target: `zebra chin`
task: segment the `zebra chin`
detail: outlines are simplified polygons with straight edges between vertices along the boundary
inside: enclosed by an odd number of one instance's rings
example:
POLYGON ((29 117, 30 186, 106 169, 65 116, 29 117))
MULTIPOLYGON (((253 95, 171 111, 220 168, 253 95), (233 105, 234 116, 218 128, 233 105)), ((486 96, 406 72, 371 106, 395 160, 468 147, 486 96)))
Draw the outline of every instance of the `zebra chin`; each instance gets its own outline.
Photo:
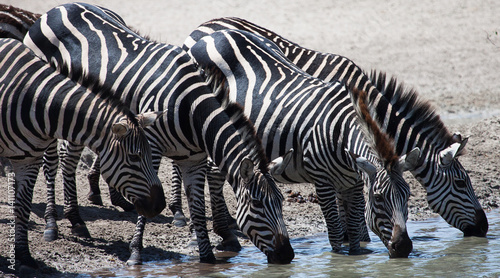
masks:
POLYGON ((407 258, 411 252, 413 248, 412 242, 408 235, 406 229, 402 229, 400 226, 396 225, 393 230, 391 239, 387 245, 389 253, 389 258, 407 258))
POLYGON ((466 225, 465 228, 461 229, 464 234, 465 237, 473 236, 480 237, 486 237, 487 232, 489 227, 487 218, 483 209, 477 209, 475 212, 475 221, 474 225, 466 225))
POLYGON ((282 235, 280 235, 275 238, 275 250, 265 252, 268 259, 268 263, 273 264, 289 264, 294 258, 294 251, 290 243, 289 238, 282 235))
POLYGON ((160 186, 152 186, 149 193, 150 193, 148 197, 139 198, 134 201, 134 205, 138 213, 148 218, 151 218, 161 213, 166 206, 165 196, 164 195, 163 188, 160 186))

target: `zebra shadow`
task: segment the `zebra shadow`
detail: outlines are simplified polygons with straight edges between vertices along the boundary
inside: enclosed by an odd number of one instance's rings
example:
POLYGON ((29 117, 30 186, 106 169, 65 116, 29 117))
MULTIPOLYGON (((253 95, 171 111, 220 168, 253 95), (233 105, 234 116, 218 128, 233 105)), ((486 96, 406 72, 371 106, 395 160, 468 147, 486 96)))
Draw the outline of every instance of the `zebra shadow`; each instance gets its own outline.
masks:
MULTIPOLYGON (((93 222, 98 220, 121 221, 125 221, 129 222, 136 223, 138 215, 135 211, 127 212, 121 210, 112 206, 79 205, 79 212, 82 219, 86 223, 93 222)), ((161 214, 152 218, 148 218, 147 223, 158 223, 160 224, 165 223, 172 223, 173 219, 173 216, 168 216, 161 214)), ((44 218, 44 216, 46 205, 45 203, 32 203, 32 211, 37 217, 44 218)), ((64 216, 63 209, 63 205, 56 205, 56 211, 58 216, 56 220, 61 220, 64 216)))
POLYGON ((27 273, 19 272, 18 265, 12 266, 7 258, 0 254, 0 277, 36 277, 41 278, 45 277, 58 278, 62 277, 67 278, 77 277, 81 274, 66 271, 64 272, 58 271, 55 267, 49 266, 42 261, 37 261, 39 268, 36 273, 27 273))

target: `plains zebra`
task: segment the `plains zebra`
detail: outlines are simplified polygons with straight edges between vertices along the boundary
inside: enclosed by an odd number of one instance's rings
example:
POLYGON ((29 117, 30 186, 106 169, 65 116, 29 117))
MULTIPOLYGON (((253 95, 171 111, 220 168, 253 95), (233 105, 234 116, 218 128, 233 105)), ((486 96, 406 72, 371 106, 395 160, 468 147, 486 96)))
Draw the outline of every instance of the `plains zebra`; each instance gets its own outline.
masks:
POLYGON ((369 97, 369 105, 375 114, 375 118, 384 131, 395 141, 396 152, 401 155, 416 147, 420 148, 422 155, 417 166, 409 170, 421 185, 427 190, 427 200, 431 209, 442 216, 449 224, 461 230, 465 236, 486 236, 488 228, 488 222, 485 213, 477 199, 468 174, 458 159, 467 142, 460 134, 451 134, 432 107, 419 98, 415 90, 410 90, 401 85, 393 78, 386 84, 386 75, 374 72, 369 77, 351 60, 340 55, 324 53, 304 48, 288 40, 269 30, 240 18, 229 17, 211 20, 199 26, 186 40, 183 47, 186 51, 197 41, 207 35, 219 30, 232 29, 244 30, 260 35, 273 41, 289 60, 309 74, 328 82, 339 80, 350 86, 366 91, 369 97))
MULTIPOLYGON (((44 234, 44 239, 49 242, 58 238, 58 231, 56 222, 57 216, 57 212, 55 208, 55 179, 57 168, 59 161, 59 155, 57 152, 57 144, 55 143, 50 145, 47 149, 43 159, 51 161, 42 164, 47 186, 47 204, 45 212, 46 228, 44 234)), ((13 38, 22 41, 28 30, 41 15, 9 5, 0 4, 0 38, 13 38)), ((125 211, 130 211, 134 209, 134 205, 126 201, 113 187, 109 186, 110 198, 113 205, 121 207, 125 211)), ((72 221, 72 233, 80 236, 91 237, 85 225, 82 225, 83 221, 77 214, 75 217, 69 217, 72 221)), ((88 183, 95 186, 87 198, 93 203, 102 205, 98 184, 95 188, 96 181, 88 183)), ((177 214, 176 220, 181 224, 185 222, 185 218, 183 214, 177 214)), ((89 174, 89 181, 100 178, 91 172, 89 174)), ((64 199, 72 199, 76 200, 76 197, 71 196, 64 199)), ((75 194, 74 192, 66 191, 65 194, 75 194)), ((7 165, 2 161, 2 168, 7 165)), ((178 187, 173 188, 175 191, 178 187)))
MULTIPOLYGON (((191 218, 197 235, 201 262, 215 262, 206 227, 203 195, 207 155, 213 159, 231 184, 238 200, 238 223, 242 230, 267 257, 270 263, 290 263, 294 255, 282 217, 282 195, 267 170, 267 159, 253 127, 239 106, 233 105, 223 108, 211 90, 222 88, 215 83, 206 81, 188 54, 178 47, 147 40, 130 30, 116 14, 108 10, 82 3, 75 3, 57 7, 44 14, 30 29, 23 41, 63 73, 80 82, 95 80, 112 88, 111 93, 130 105, 132 111, 141 111, 151 109, 168 109, 165 120, 146 131, 152 147, 155 167, 159 166, 161 156, 165 155, 174 160, 181 169, 191 210, 191 218)), ((142 247, 141 234, 136 233, 131 243, 131 263, 140 263, 140 251, 142 247)), ((144 218, 139 217, 138 230, 143 227, 144 218)))
POLYGON ((349 91, 340 82, 325 83, 305 73, 287 60, 271 41, 248 32, 235 30, 224 30, 201 38, 188 52, 208 75, 228 85, 227 95, 218 95, 223 104, 235 102, 243 105, 246 114, 254 124, 268 157, 278 157, 293 148, 292 160, 282 174, 275 174, 276 179, 285 183, 314 183, 327 224, 330 242, 334 250, 338 250, 343 241, 337 210, 335 194, 340 192, 349 205, 346 211, 351 252, 359 250, 359 233, 363 210, 353 204, 364 203, 363 190, 363 180, 369 189, 366 211, 368 224, 388 248, 390 257, 407 257, 413 248, 406 231, 407 207, 409 187, 402 177, 402 172, 419 154, 418 148, 411 152, 408 160, 399 161, 390 142, 366 113, 362 113, 362 121, 357 121, 355 109, 357 101, 351 102, 349 91), (363 129, 359 122, 366 122, 370 128, 363 129), (372 145, 365 141, 376 141, 372 145))
POLYGON ((152 164, 151 150, 142 127, 154 124, 159 114, 153 112, 135 116, 119 102, 108 96, 103 86, 100 94, 96 94, 55 71, 18 40, 8 38, 0 40, 0 155, 9 158, 13 166, 15 177, 15 200, 10 200, 15 206, 15 254, 21 265, 36 268, 37 264, 29 252, 28 239, 28 223, 31 207, 33 189, 42 160, 44 150, 58 138, 89 146, 94 151, 100 155, 102 164, 102 175, 108 183, 119 191, 136 206, 138 212, 148 217, 158 215, 166 206, 163 190, 152 164))

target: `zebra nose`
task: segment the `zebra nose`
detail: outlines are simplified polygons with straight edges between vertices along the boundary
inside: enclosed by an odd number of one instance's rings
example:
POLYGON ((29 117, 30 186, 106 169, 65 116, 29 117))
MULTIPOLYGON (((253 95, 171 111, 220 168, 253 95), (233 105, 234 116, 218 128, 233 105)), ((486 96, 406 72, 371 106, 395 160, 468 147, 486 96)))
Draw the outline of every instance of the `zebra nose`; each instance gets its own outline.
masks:
POLYGON ((464 236, 466 237, 470 236, 485 237, 487 233, 488 229, 488 221, 484 212, 485 211, 481 209, 477 209, 475 212, 475 224, 473 225, 467 225, 462 231, 464 232, 464 236))
POLYGON ((293 260, 294 256, 294 251, 291 245, 288 237, 281 235, 279 235, 275 237, 275 246, 276 244, 274 251, 268 253, 267 255, 268 259, 268 263, 275 264, 288 264, 293 260))
POLYGON ((162 186, 152 186, 150 190, 150 195, 146 198, 137 199, 134 204, 137 212, 142 215, 149 218, 153 217, 159 214, 166 207, 166 203, 164 194, 162 186))
POLYGON ((399 225, 395 225, 393 230, 392 237, 387 247, 389 251, 389 258, 407 258, 412 250, 413 246, 412 247, 412 242, 408 235, 405 228, 404 231, 399 225))

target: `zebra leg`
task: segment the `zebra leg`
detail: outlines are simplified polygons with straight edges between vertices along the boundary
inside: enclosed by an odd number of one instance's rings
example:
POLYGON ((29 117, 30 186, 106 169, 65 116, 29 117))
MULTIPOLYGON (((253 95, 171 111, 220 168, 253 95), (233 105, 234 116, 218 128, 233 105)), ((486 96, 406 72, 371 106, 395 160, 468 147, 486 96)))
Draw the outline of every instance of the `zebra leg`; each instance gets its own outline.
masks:
POLYGON ((223 240, 216 246, 216 250, 237 252, 241 251, 241 246, 236 235, 231 231, 229 223, 234 219, 230 216, 223 194, 223 186, 225 181, 225 177, 220 172, 217 166, 209 163, 207 174, 207 180, 209 185, 211 205, 213 220, 213 227, 215 233, 222 237, 223 240))
MULTIPOLYGON (((342 194, 337 193, 337 199, 339 211, 339 215, 342 225, 342 230, 344 234, 344 243, 349 243, 349 234, 347 231, 347 219, 346 210, 348 210, 348 202, 343 202, 342 194)), ((359 215, 359 211, 356 215, 360 218, 357 220, 359 224, 359 228, 360 240, 363 242, 369 242, 371 241, 365 219, 364 214, 364 197, 361 204, 357 204, 358 208, 362 210, 362 215, 359 215)), ((363 192, 360 193, 363 194, 363 192)), ((361 185, 356 185, 359 186, 361 185)))
POLYGON ((324 216, 327 227, 329 241, 332 247, 333 252, 340 252, 344 237, 341 221, 338 212, 338 207, 337 203, 336 192, 331 185, 320 184, 316 184, 316 190, 318 197, 318 201, 324 216))
POLYGON ((43 170, 46 181, 47 189, 47 201, 44 218, 46 222, 44 233, 44 240, 49 242, 57 239, 58 237, 57 215, 55 197, 55 180, 59 161, 59 157, 57 151, 57 140, 55 140, 46 150, 43 157, 43 170))
POLYGON ((142 263, 141 252, 143 248, 143 236, 145 228, 146 222, 146 217, 139 215, 137 220, 135 232, 129 247, 131 254, 129 258, 126 263, 126 264, 130 266, 133 265, 141 265, 142 263))
MULTIPOLYGON (((359 254, 361 250, 360 244, 361 238, 361 231, 360 227, 365 224, 364 217, 364 211, 365 205, 363 193, 363 186, 355 186, 354 187, 342 192, 343 204, 345 211, 345 215, 347 232, 349 241, 349 254, 359 254)), ((360 185, 363 185, 362 180, 360 185)))
POLYGON ((207 165, 207 161, 203 160, 195 165, 191 165, 191 167, 183 167, 183 180, 188 201, 188 205, 190 212, 192 226, 196 234, 200 256, 200 262, 209 263, 215 263, 216 259, 212 251, 212 247, 209 239, 207 226, 206 223, 206 218, 204 194, 204 188, 207 165))
POLYGON ((184 214, 182 210, 182 186, 181 175, 180 170, 178 165, 172 162, 173 172, 172 170, 171 193, 169 205, 169 208, 174 216, 172 224, 178 227, 183 227, 187 225, 187 219, 184 214))
POLYGON ((89 182, 90 187, 90 191, 87 195, 87 199, 93 204, 101 206, 103 205, 102 199, 100 193, 99 183, 100 175, 100 164, 99 159, 100 158, 96 157, 88 174, 87 173, 87 178, 89 182))
POLYGON ((90 234, 84 222, 80 217, 77 197, 76 182, 75 176, 78 163, 82 152, 85 146, 80 146, 64 141, 61 145, 60 152, 61 168, 63 176, 64 192, 64 216, 71 222, 72 226, 71 231, 73 235, 81 237, 90 238, 90 234))
MULTIPOLYGON (((29 250, 28 231, 28 225, 32 204, 33 190, 43 158, 40 157, 35 159, 34 163, 27 165, 26 164, 13 162, 13 167, 15 170, 15 200, 8 200, 9 203, 15 203, 14 210, 15 219, 8 219, 9 226, 15 230, 15 258, 20 262, 19 272, 28 271, 38 268, 38 265, 31 255, 29 250), (15 228, 10 225, 15 223, 15 228)), ((9 177, 8 191, 11 192, 11 181, 11 177, 9 177)))

